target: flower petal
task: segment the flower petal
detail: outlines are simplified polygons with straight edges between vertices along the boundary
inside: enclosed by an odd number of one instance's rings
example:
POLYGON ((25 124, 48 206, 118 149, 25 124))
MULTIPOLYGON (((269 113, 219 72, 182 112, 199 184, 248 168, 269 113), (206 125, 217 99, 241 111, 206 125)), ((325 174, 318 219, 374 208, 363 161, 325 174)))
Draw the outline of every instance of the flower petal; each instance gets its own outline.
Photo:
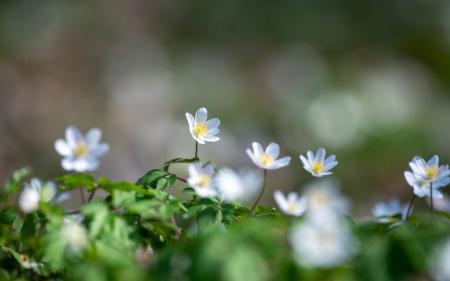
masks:
POLYGON ((195 122, 201 123, 199 122, 205 122, 207 118, 207 109, 202 107, 203 108, 198 109, 195 115, 195 122))
POLYGON ((71 126, 66 129, 66 134, 65 132, 67 144, 71 147, 76 147, 77 143, 83 140, 83 137, 80 132, 76 127, 71 126))
POLYGON ((282 168, 289 165, 291 160, 291 157, 289 156, 287 156, 280 159, 274 161, 271 165, 266 168, 269 170, 273 170, 282 168))
POLYGON ((102 156, 109 151, 110 146, 107 144, 103 143, 98 145, 90 151, 90 155, 94 157, 100 157, 102 156))
POLYGON ((272 155, 273 159, 277 159, 280 153, 280 148, 278 144, 272 142, 272 143, 269 144, 266 149, 265 152, 266 155, 272 155))
POLYGON ((56 139, 54 146, 56 151, 62 156, 69 156, 72 154, 72 150, 71 149, 63 139, 58 139, 57 141, 56 139))
POLYGON ((220 119, 216 118, 215 118, 208 120, 206 123, 209 130, 216 128, 220 126, 220 119))
POLYGON ((89 131, 86 135, 85 139, 86 143, 89 147, 93 147, 97 145, 98 144, 100 140, 102 135, 102 131, 101 130, 97 128, 94 128, 90 130, 89 131))
POLYGON ((326 153, 325 149, 323 148, 319 148, 317 151, 315 159, 315 161, 320 162, 318 161, 323 161, 325 157, 326 153))
POLYGON ((189 128, 193 129, 192 128, 194 127, 195 123, 195 121, 193 115, 189 113, 186 113, 186 118, 188 122, 189 128))

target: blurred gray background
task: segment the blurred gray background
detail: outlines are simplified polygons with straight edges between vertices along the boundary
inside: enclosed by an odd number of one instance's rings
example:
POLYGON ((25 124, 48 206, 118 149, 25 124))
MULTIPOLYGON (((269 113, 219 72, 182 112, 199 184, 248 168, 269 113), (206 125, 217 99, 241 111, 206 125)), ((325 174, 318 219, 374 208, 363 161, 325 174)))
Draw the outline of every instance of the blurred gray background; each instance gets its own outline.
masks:
MULTIPOLYGON (((178 156, 192 157, 194 144, 188 130, 185 114, 203 106, 207 107, 211 116, 222 119, 220 142, 200 146, 200 158, 236 168, 253 165, 244 152, 254 140, 267 144, 273 140, 282 146, 282 155, 291 155, 294 162, 287 168, 271 173, 265 203, 271 205, 273 189, 298 190, 312 179, 301 167, 298 154, 322 146, 336 155, 340 163, 334 172, 344 192, 353 199, 355 212, 368 213, 367 206, 377 200, 398 196, 406 202, 412 194, 403 177, 408 162, 416 153, 428 158, 435 152, 448 164, 450 157, 450 1, 355 0, 337 1, 200 0, 192 1, 160 0, 68 1, 1 0, 0 5, 0 181, 4 181, 15 168, 31 166, 34 175, 44 179, 51 179, 63 173, 59 157, 52 146, 56 138, 63 137, 66 126, 73 125, 85 132, 92 127, 101 128, 112 150, 102 160, 101 169, 94 174, 133 181, 152 168, 161 166, 164 161, 178 156)), ((177 171, 181 176, 187 173, 182 165, 177 171)))

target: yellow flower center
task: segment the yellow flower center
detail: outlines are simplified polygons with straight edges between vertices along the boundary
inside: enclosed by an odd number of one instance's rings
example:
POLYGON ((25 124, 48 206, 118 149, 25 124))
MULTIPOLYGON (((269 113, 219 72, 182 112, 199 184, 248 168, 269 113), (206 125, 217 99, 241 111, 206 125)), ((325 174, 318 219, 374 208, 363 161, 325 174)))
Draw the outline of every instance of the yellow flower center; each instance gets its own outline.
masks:
POLYGON ((23 262, 25 263, 29 261, 29 257, 26 255, 20 255, 20 257, 19 257, 22 263, 23 262))
POLYGON ((319 191, 315 191, 310 195, 309 200, 310 205, 314 208, 322 208, 327 206, 329 202, 329 197, 327 193, 325 192, 319 191))
POLYGON ((274 160, 272 155, 261 154, 259 158, 260 161, 263 166, 267 166, 271 164, 272 162, 273 164, 273 160, 274 160))
POLYGON ((295 212, 297 208, 297 204, 294 202, 288 202, 287 207, 288 210, 292 212, 295 212))
POLYGON ((87 156, 88 154, 88 147, 85 142, 79 142, 76 147, 74 152, 77 157, 82 158, 87 156))
POLYGON ((325 165, 323 161, 315 161, 312 166, 312 171, 317 174, 321 173, 324 169, 325 165))
POLYGON ((425 168, 425 176, 430 179, 435 179, 437 176, 439 172, 439 170, 438 166, 434 165, 435 166, 430 166, 425 168))
POLYGON ((211 182, 211 177, 207 175, 204 175, 200 177, 198 181, 198 185, 199 187, 204 188, 209 186, 211 182))
POLYGON ((208 130, 207 124, 204 122, 199 122, 201 123, 196 123, 194 127, 194 133, 197 137, 201 137, 207 134, 208 130))

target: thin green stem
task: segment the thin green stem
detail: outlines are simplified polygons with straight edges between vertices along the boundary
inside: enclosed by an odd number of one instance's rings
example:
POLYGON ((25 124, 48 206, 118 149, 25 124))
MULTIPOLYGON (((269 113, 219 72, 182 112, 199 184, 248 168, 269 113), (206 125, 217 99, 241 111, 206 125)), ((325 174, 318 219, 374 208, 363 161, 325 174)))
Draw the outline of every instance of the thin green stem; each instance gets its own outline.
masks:
POLYGON ((413 196, 408 207, 407 212, 405 218, 406 221, 408 219, 414 203, 416 198, 416 196, 414 193, 413 196))
POLYGON ((199 142, 195 141, 195 154, 194 159, 198 159, 198 143, 199 142))
POLYGON ((254 204, 251 209, 250 213, 252 214, 253 213, 255 209, 262 197, 265 190, 267 179, 267 171, 268 170, 264 169, 264 175, 263 184, 261 190, 261 191, 258 196, 254 204))
POLYGON ((83 206, 86 202, 83 190, 81 187, 79 188, 81 200, 83 204, 83 206))
POLYGON ((434 211, 433 204, 433 185, 431 181, 430 183, 430 213, 433 214, 433 209, 434 211))

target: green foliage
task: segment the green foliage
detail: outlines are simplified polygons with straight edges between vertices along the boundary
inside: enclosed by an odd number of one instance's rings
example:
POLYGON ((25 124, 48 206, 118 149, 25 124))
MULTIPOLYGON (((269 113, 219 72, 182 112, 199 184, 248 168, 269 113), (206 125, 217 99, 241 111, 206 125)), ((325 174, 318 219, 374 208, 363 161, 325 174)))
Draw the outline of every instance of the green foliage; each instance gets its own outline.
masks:
POLYGON ((387 224, 374 221, 358 224, 348 219, 359 242, 357 256, 344 265, 329 269, 319 269, 300 267, 294 259, 291 246, 288 240, 288 233, 297 220, 280 214, 276 209, 258 206, 252 215, 247 207, 234 203, 224 202, 217 198, 198 198, 192 188, 186 186, 184 192, 189 199, 181 200, 169 193, 178 177, 167 170, 170 165, 176 163, 185 163, 186 159, 175 159, 160 169, 151 170, 134 184, 130 182, 117 182, 101 177, 97 180, 86 174, 74 174, 62 176, 56 180, 60 191, 83 188, 90 192, 101 190, 106 193, 105 199, 91 199, 78 209, 69 213, 56 203, 42 202, 36 212, 24 215, 12 200, 20 190, 29 171, 25 169, 17 171, 3 187, 0 214, 0 280, 197 280, 251 281, 255 280, 333 280, 392 281, 427 275, 429 258, 437 245, 450 235, 450 220, 448 214, 444 212, 428 216, 411 217, 406 223, 396 216, 387 224))

